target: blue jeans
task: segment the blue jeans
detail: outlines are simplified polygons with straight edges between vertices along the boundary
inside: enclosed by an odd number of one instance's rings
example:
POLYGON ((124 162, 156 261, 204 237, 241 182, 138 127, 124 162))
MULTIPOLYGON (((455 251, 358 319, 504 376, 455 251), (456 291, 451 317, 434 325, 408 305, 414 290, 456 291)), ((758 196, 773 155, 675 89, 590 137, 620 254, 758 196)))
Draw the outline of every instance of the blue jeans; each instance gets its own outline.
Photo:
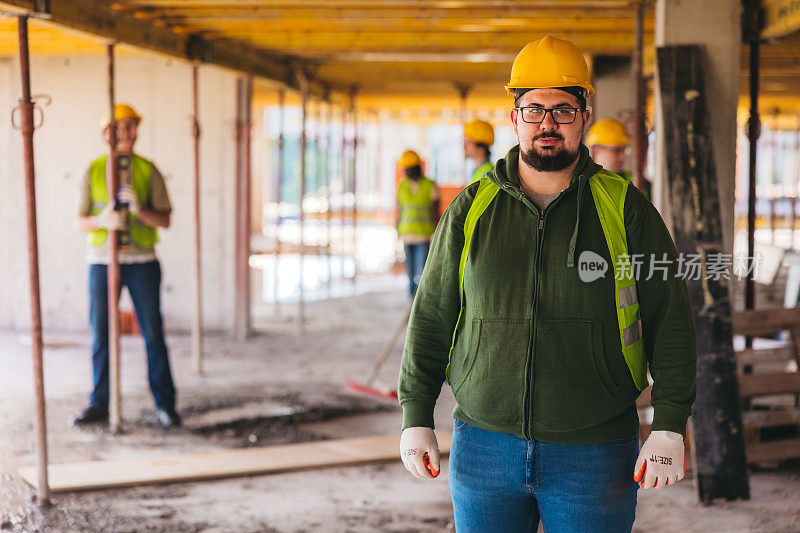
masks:
MULTIPOLYGON (((160 309, 160 294, 161 270, 158 260, 149 263, 120 265, 120 287, 127 286, 134 306, 139 326, 145 341, 147 355, 149 384, 157 407, 169 411, 175 409, 175 393, 163 331, 160 309)), ((109 359, 107 265, 91 264, 89 270, 90 320, 93 332, 92 362, 93 366, 93 391, 90 396, 91 404, 107 411, 109 402, 109 359)))
POLYGON ((611 533, 630 532, 634 522, 638 484, 633 481, 633 472, 638 453, 638 435, 607 443, 584 445, 569 445, 522 439, 514 435, 483 430, 456 419, 449 460, 449 479, 457 532, 504 533, 535 532, 541 519, 546 533, 611 533))
POLYGON ((404 244, 404 248, 406 260, 406 266, 409 279, 409 285, 410 295, 413 297, 419 284, 428 254, 430 246, 430 241, 416 244, 404 244))

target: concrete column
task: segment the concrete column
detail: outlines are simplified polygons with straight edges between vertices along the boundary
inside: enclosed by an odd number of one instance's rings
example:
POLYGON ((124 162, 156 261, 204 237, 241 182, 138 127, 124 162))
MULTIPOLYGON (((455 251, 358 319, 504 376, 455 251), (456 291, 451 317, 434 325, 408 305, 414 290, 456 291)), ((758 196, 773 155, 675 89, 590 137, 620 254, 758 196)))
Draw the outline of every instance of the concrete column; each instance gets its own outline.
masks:
MULTIPOLYGON (((736 115, 739 93, 739 79, 741 36, 741 2, 737 0, 706 0, 699 2, 692 0, 656 0, 655 45, 698 44, 705 48, 707 65, 705 82, 711 119, 712 144, 719 187, 723 241, 722 253, 732 253, 733 243, 735 166, 736 160, 736 115)), ((663 114, 670 111, 662 108, 659 90, 655 89, 655 111, 656 132, 655 165, 656 173, 653 185, 654 202, 671 228, 672 214, 666 198, 666 162, 664 148, 663 114)))

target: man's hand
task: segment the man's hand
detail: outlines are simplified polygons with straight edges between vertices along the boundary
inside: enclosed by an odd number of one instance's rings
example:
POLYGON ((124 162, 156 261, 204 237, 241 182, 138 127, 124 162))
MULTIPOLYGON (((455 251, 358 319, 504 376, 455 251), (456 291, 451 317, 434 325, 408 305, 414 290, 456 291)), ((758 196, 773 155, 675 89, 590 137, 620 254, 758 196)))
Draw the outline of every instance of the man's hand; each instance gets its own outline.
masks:
POLYGON ((127 185, 120 189, 117 196, 119 201, 128 205, 128 209, 134 214, 137 215, 140 213, 141 209, 137 194, 131 186, 127 185))
POLYGON ((641 488, 648 489, 654 487, 658 488, 673 484, 682 479, 685 475, 684 443, 683 438, 680 434, 668 431, 652 431, 642 447, 634 469, 634 481, 639 482, 641 488))
POLYGON ((94 217, 95 223, 98 227, 108 230, 119 230, 124 228, 126 223, 125 214, 124 210, 115 211, 114 208, 113 202, 109 202, 99 214, 94 217))
POLYGON ((407 470, 417 477, 425 479, 431 479, 437 477, 440 471, 439 449, 436 437, 432 429, 428 427, 409 427, 402 431, 400 443, 400 452, 402 461, 407 470))

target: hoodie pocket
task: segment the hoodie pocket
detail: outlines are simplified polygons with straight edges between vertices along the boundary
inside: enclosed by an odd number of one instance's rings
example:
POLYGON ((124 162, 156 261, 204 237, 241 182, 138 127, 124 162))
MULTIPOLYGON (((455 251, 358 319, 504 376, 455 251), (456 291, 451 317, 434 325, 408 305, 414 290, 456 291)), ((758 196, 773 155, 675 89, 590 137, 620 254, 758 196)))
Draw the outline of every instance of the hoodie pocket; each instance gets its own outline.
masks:
POLYGON ((537 332, 534 368, 533 400, 533 424, 538 427, 551 430, 571 430, 589 427, 603 422, 618 414, 621 391, 613 379, 606 362, 603 347, 602 319, 577 319, 565 318, 561 319, 540 319, 537 332))
POLYGON ((475 318, 472 323, 470 352, 462 364, 451 367, 453 391, 461 409, 473 419, 485 422, 490 425, 503 426, 519 423, 521 421, 526 362, 530 330, 530 321, 526 319, 515 319, 475 318))

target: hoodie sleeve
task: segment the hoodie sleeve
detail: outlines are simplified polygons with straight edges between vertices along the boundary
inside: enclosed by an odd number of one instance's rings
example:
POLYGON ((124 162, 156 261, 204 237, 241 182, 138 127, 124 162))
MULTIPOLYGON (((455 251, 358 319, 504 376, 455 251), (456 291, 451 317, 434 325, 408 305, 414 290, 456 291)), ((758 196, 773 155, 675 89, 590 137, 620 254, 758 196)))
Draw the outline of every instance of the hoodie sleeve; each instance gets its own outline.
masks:
POLYGON ((421 426, 434 428, 433 416, 434 407, 444 381, 452 340, 460 309, 458 275, 459 264, 464 242, 464 220, 474 197, 478 183, 463 190, 446 210, 436 229, 430 250, 411 311, 401 365, 398 386, 399 402, 403 410, 403 428, 421 426))
POLYGON ((696 396, 696 343, 694 319, 689 303, 686 281, 679 276, 677 251, 669 232, 656 208, 635 188, 629 187, 625 208, 625 215, 629 252, 635 270, 637 254, 641 254, 639 274, 635 273, 646 355, 653 382, 651 397, 654 414, 651 430, 664 430, 686 435, 686 425, 696 396))

